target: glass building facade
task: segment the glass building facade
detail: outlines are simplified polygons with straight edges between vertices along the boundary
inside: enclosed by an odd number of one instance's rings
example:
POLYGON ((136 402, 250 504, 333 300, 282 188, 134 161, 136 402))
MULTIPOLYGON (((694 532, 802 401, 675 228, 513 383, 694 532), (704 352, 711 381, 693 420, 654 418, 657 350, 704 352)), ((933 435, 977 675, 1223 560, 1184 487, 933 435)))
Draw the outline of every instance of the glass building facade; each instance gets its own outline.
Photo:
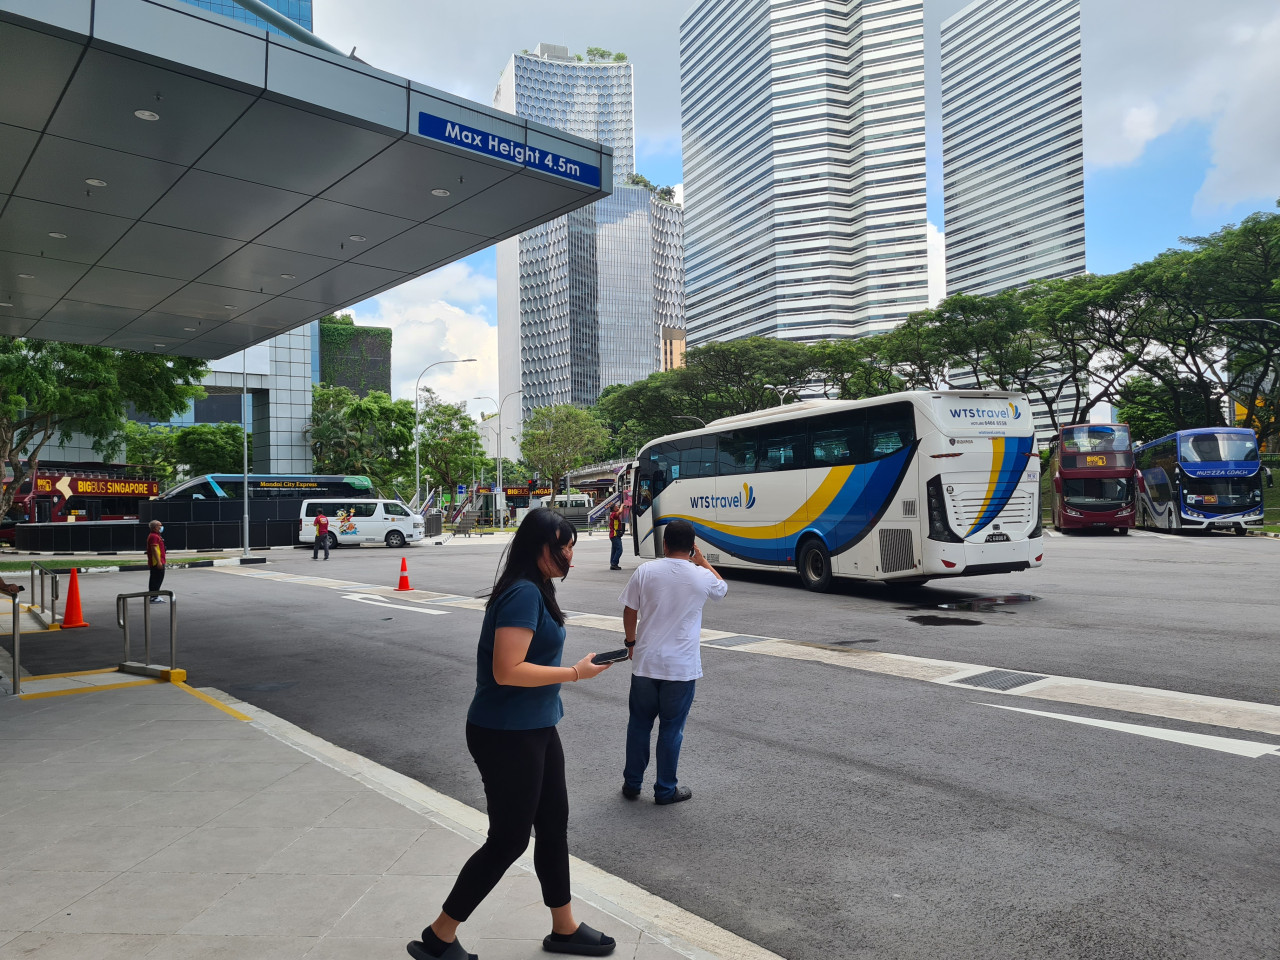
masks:
POLYGON ((942 24, 942 110, 947 292, 986 295, 1037 280, 1082 274, 1085 269, 1084 195, 1080 0, 978 0, 942 24))
MULTIPOLYGON (((183 0, 191 5, 223 15, 279 35, 279 31, 231 0, 183 0)), ((267 5, 279 11, 309 31, 313 31, 312 20, 312 0, 263 0, 267 5)))
POLYGON ((632 67, 628 62, 582 63, 571 57, 566 47, 542 44, 535 53, 514 55, 502 75, 493 102, 497 108, 613 147, 614 193, 603 200, 500 243, 497 250, 500 390, 503 396, 520 390, 520 418, 537 407, 568 403, 588 406, 608 385, 633 382, 661 369, 662 327, 683 328, 682 208, 658 200, 648 189, 625 184, 627 176, 635 172, 632 67))
POLYGON ((927 305, 927 282, 923 4, 918 0, 699 0, 680 24, 687 332, 689 345, 758 335, 804 341, 881 333, 927 305))

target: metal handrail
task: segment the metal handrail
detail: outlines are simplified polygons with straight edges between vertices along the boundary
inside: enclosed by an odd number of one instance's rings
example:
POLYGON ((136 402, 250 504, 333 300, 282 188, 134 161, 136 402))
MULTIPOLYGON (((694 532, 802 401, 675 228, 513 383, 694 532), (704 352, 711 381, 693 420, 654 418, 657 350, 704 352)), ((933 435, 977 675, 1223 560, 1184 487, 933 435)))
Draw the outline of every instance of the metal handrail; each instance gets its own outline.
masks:
POLYGON ((117 595, 116 602, 116 614, 117 624, 123 631, 123 650, 122 665, 130 664, 130 639, 128 617, 128 599, 146 598, 143 607, 144 635, 144 660, 141 666, 146 667, 151 665, 151 599, 155 597, 167 598, 168 602, 170 625, 170 670, 176 669, 176 604, 172 590, 159 590, 117 595))
POLYGON ((40 603, 38 609, 42 611, 48 610, 50 615, 47 626, 52 626, 57 620, 56 606, 60 596, 60 575, 56 572, 48 569, 38 562, 32 561, 30 566, 31 598, 34 603, 37 570, 40 577, 40 603), (46 575, 52 581, 48 596, 51 606, 46 604, 46 575))
POLYGON ((21 693, 20 641, 21 637, 19 602, 18 594, 24 589, 21 584, 14 584, 18 589, 11 594, 12 606, 12 667, 13 671, 12 682, 12 693, 15 697, 21 693))

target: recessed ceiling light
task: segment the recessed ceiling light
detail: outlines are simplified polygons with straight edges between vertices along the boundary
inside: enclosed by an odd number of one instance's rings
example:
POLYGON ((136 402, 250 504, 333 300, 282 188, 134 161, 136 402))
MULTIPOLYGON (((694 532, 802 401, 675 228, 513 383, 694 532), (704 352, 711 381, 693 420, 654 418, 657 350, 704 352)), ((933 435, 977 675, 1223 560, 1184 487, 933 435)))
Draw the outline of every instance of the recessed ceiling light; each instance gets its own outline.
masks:
POLYGON ((157 348, 162 348, 166 345, 162 343, 154 343, 153 346, 157 348))
POLYGON ((238 309, 236 305, 228 304, 224 305, 224 309, 230 310, 234 310, 238 309))
POLYGON ((4 302, 0 302, 0 308, 4 308, 8 307, 9 308, 13 307, 13 303, 4 302))
POLYGON ((193 332, 197 329, 195 328, 187 327, 183 327, 184 331, 189 332, 193 332))
POLYGON ((135 111, 134 112, 134 116, 141 120, 150 121, 157 121, 159 118, 159 114, 149 110, 140 109, 135 111))
POLYGON ((48 235, 49 237, 57 239, 66 239, 67 237, 66 233, 54 232, 49 232, 48 235))
POLYGON ((431 191, 432 195, 438 197, 449 197, 451 194, 449 190, 441 188, 436 188, 431 191))
POLYGON ((16 276, 22 279, 34 279, 35 275, 30 274, 26 273, 21 273, 16 276))
POLYGON ((108 185, 106 181, 95 178, 88 178, 84 181, 88 186, 99 187, 105 187, 108 185))
POLYGON ((294 274, 284 273, 279 276, 283 279, 292 279, 296 278, 294 274))
POLYGON ((367 237, 360 235, 350 235, 348 239, 357 242, 362 242, 366 241, 367 237))

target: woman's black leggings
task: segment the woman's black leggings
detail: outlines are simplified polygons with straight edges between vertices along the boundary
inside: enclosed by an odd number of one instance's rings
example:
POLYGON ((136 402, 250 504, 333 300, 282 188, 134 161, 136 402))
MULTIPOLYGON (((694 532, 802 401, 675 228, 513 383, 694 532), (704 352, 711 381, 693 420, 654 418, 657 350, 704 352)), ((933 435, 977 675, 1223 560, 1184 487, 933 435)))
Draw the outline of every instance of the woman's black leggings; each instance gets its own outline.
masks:
POLYGON ((527 848, 532 828, 536 828, 534 864, 546 907, 561 907, 570 902, 569 868, 567 838, 568 804, 562 747, 555 727, 521 730, 497 730, 468 724, 466 728, 467 745, 482 775, 490 824, 485 844, 465 863, 442 909, 452 919, 464 922, 501 879, 504 873, 527 848))

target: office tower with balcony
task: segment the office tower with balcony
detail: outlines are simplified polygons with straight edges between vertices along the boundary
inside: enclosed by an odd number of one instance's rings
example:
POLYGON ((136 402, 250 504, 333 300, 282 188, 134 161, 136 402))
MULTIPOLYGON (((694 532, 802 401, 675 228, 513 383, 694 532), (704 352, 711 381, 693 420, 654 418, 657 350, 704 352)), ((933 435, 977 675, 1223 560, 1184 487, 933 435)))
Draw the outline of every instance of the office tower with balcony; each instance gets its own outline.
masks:
POLYGON ((686 321, 689 345, 754 336, 810 341, 883 332, 928 304, 927 281, 923 5, 917 0, 699 0, 680 23, 685 214, 686 321))
POLYGON ((941 43, 943 165, 948 293, 987 295, 1038 280, 1082 274, 1085 269, 1085 245, 1080 0, 977 0, 943 23, 941 43))
POLYGON ((661 200, 647 188, 626 183, 635 170, 632 66, 628 61, 580 62, 564 46, 541 44, 533 53, 516 54, 507 62, 494 95, 495 108, 603 143, 613 149, 613 194, 601 201, 497 244, 499 386, 503 396, 520 390, 519 421, 534 408, 569 403, 592 404, 606 386, 639 380, 661 368, 663 328, 683 329, 682 208, 661 200))

